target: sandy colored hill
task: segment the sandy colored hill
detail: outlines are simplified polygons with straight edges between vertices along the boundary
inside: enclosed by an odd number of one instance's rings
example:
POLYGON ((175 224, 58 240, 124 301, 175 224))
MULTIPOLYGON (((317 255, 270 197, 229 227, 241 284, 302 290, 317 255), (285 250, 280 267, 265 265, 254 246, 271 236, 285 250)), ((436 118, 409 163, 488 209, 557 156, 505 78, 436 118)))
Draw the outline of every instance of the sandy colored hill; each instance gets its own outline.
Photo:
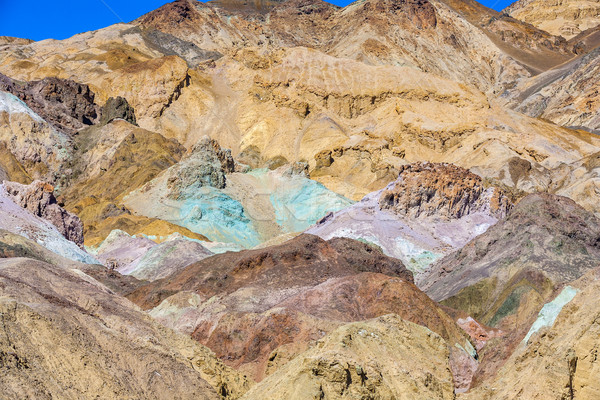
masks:
POLYGON ((222 393, 242 393, 248 386, 247 381, 215 360, 210 351, 160 326, 126 300, 115 295, 93 279, 68 269, 29 259, 12 258, 0 260, 0 290, 2 294, 0 304, 4 329, 0 337, 1 396, 5 398, 42 397, 79 398, 181 398, 218 399, 217 389, 222 393), (203 376, 216 386, 209 385, 203 376))
POLYGON ((597 0, 519 0, 503 11, 515 18, 531 24, 541 29, 556 35, 561 35, 567 39, 571 39, 587 29, 594 28, 600 24, 600 2, 597 0))
POLYGON ((388 315, 376 319, 342 326, 319 341, 310 349, 295 358, 249 391, 242 399, 327 399, 373 398, 380 399, 454 399, 453 384, 448 362, 448 352, 443 339, 425 328, 403 320, 396 315, 388 315))
POLYGON ((600 397, 600 386, 595 378, 600 371, 597 358, 598 336, 598 311, 597 292, 600 286, 598 270, 594 270, 568 288, 572 293, 560 306, 550 310, 550 320, 526 342, 521 343, 512 356, 498 372, 497 376, 484 384, 465 398, 472 399, 511 399, 517 397, 522 398, 569 399, 592 399, 600 397))

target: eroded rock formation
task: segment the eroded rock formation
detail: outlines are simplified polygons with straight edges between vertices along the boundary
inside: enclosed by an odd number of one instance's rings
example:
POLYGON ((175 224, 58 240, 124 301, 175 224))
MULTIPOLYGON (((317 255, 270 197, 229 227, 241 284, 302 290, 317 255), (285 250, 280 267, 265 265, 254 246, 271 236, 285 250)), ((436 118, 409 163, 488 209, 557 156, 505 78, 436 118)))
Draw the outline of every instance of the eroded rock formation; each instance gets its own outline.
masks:
POLYGON ((47 121, 66 133, 73 134, 78 130, 98 122, 100 108, 95 102, 95 95, 89 86, 69 80, 57 78, 45 78, 41 80, 28 82, 20 82, 0 73, 0 90, 11 93, 26 103, 30 108, 47 121))
POLYGON ((13 182, 5 182, 4 186, 7 192, 13 201, 31 213, 48 221, 54 225, 65 238, 75 243, 83 249, 84 238, 83 233, 83 225, 80 219, 74 214, 67 211, 59 205, 54 195, 54 190, 53 186, 41 181, 35 181, 29 185, 25 185, 13 182))

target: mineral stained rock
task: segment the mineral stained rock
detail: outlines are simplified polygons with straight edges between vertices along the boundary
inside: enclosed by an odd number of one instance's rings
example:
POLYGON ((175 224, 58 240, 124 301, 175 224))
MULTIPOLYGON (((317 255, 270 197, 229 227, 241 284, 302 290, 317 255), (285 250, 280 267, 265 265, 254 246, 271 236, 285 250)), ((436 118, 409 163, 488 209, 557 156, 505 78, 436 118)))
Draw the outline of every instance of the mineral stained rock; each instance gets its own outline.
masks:
POLYGON ((137 125, 136 121, 135 112, 134 108, 130 106, 126 99, 122 97, 118 96, 119 97, 110 97, 102 108, 100 113, 101 115, 99 123, 103 125, 107 124, 111 122, 115 119, 122 119, 134 125, 137 125))
POLYGON ((8 194, 14 202, 31 213, 48 221, 54 225, 65 238, 75 243, 80 247, 83 248, 84 239, 83 234, 83 225, 80 219, 74 214, 67 211, 57 203, 54 193, 54 188, 50 185, 41 181, 35 181, 29 185, 24 185, 13 182, 5 182, 4 186, 8 194))
POLYGON ((532 336, 528 343, 522 343, 493 378, 484 382, 465 398, 469 399, 510 399, 515 397, 556 399, 567 398, 593 399, 600 395, 600 386, 598 380, 594 379, 600 371, 597 355, 599 325, 598 320, 599 307, 597 300, 597 292, 600 288, 600 275, 598 269, 594 269, 572 284, 577 293, 559 312, 553 324, 532 336))
POLYGON ((504 217, 512 207, 512 203, 501 189, 492 186, 487 187, 480 177, 462 168, 450 164, 428 163, 416 163, 406 165, 400 168, 399 178, 382 190, 370 194, 354 205, 325 217, 306 232, 328 239, 335 237, 347 237, 366 241, 381 247, 386 254, 399 258, 415 273, 420 273, 432 262, 440 257, 460 248, 504 217))
POLYGON ((497 374, 498 370, 530 331, 543 307, 559 296, 565 285, 569 285, 597 267, 600 256, 600 224, 597 218, 567 198, 548 194, 536 194, 527 196, 519 202, 507 217, 457 251, 433 263, 426 272, 417 277, 417 285, 435 300, 445 305, 464 312, 484 324, 501 330, 505 333, 498 339, 488 342, 481 355, 480 369, 475 376, 476 385, 497 374))
POLYGON ((21 82, 12 79, 0 73, 0 90, 13 94, 24 102, 35 112, 58 129, 69 134, 73 134, 84 127, 92 125, 98 122, 100 108, 95 102, 95 95, 88 85, 75 82, 71 80, 56 78, 45 78, 39 81, 21 82))

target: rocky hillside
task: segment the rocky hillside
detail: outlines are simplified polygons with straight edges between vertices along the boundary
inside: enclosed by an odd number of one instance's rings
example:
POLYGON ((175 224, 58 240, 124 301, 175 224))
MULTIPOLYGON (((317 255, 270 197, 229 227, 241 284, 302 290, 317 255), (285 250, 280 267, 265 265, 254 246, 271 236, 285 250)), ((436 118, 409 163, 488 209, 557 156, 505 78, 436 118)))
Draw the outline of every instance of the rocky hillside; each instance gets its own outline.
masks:
POLYGON ((230 365, 247 372, 256 379, 260 380, 307 348, 309 344, 346 322, 358 321, 394 313, 410 321, 426 326, 443 337, 450 346, 452 364, 459 386, 470 379, 471 371, 476 362, 472 357, 474 350, 467 336, 448 315, 412 284, 413 278, 400 261, 383 255, 379 250, 369 245, 348 239, 333 239, 328 242, 311 235, 302 235, 281 245, 258 250, 222 254, 195 263, 168 277, 140 288, 127 297, 146 309, 150 309, 150 315, 167 325, 188 334, 211 348, 230 365), (246 333, 238 338, 234 333, 242 331, 246 333))
POLYGON ((594 293, 600 256, 600 147, 597 79, 600 37, 595 1, 521 0, 502 13, 470 0, 363 0, 340 7, 318 0, 176 0, 136 19, 60 40, 29 41, 0 35, 0 373, 0 399, 34 398, 379 399, 427 399, 597 398, 594 293))
POLYGON ((249 383, 226 367, 207 349, 162 327, 134 307, 126 300, 113 294, 92 278, 65 268, 26 258, 0 259, 0 313, 3 323, 3 331, 0 335, 0 369, 2 373, 1 396, 7 398, 74 397, 78 398, 117 397, 187 398, 220 399, 216 391, 240 395, 249 387, 249 383))
POLYGON ((506 219, 500 222, 456 252, 434 263, 417 281, 418 286, 434 299, 446 305, 462 311, 487 325, 498 328, 505 332, 504 338, 491 345, 484 351, 478 379, 494 374, 496 369, 526 335, 543 306, 559 294, 565 285, 578 279, 597 266, 600 259, 600 225, 598 219, 567 198, 544 194, 529 195, 519 202, 506 219))
POLYGON ((571 127, 575 129, 584 129, 596 133, 600 132, 599 108, 600 106, 595 79, 598 73, 598 67, 600 55, 600 47, 595 50, 559 67, 550 70, 526 81, 518 87, 518 93, 512 101, 515 109, 533 117, 540 117, 554 122, 560 125, 571 127))
POLYGON ((571 398, 596 398, 600 393, 598 382, 593 377, 597 375, 599 367, 597 357, 598 306, 596 295, 599 288, 599 272, 596 268, 582 278, 564 289, 560 296, 554 301, 555 307, 547 307, 545 313, 541 312, 538 321, 544 321, 539 325, 539 331, 534 331, 529 340, 523 342, 494 378, 469 395, 468 399, 507 399, 519 396, 530 398, 541 396, 548 399, 571 398))
POLYGON ((400 258, 410 270, 418 274, 439 257, 458 249, 506 216, 512 205, 506 193, 495 187, 487 187, 480 177, 464 169, 448 164, 417 163, 406 165, 400 168, 399 178, 381 190, 370 194, 354 205, 335 213, 328 214, 305 232, 329 239, 336 237, 346 237, 366 241, 379 247, 390 256, 400 258))
POLYGON ((600 2, 596 0, 518 0, 504 11, 515 18, 531 24, 543 30, 553 34, 562 36, 567 39, 571 39, 582 32, 600 25, 600 2))

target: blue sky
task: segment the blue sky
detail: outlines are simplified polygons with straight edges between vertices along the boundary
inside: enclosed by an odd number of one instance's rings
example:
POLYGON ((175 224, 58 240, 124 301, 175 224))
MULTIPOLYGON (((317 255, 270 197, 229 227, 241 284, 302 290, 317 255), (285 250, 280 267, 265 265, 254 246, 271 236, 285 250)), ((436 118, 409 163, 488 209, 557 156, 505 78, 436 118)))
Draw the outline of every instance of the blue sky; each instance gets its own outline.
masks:
MULTIPOLYGON (((121 21, 128 22, 140 16, 169 2, 169 0, 58 0, 51 1, 33 0, 26 1, 20 0, 0 0, 0 36, 12 36, 40 40, 49 38, 63 39, 82 32, 99 29, 121 21)), ((489 7, 500 10, 509 5, 513 0, 481 0, 481 2, 489 7)), ((350 3, 350 1, 334 0, 333 3, 342 6, 350 3)))

